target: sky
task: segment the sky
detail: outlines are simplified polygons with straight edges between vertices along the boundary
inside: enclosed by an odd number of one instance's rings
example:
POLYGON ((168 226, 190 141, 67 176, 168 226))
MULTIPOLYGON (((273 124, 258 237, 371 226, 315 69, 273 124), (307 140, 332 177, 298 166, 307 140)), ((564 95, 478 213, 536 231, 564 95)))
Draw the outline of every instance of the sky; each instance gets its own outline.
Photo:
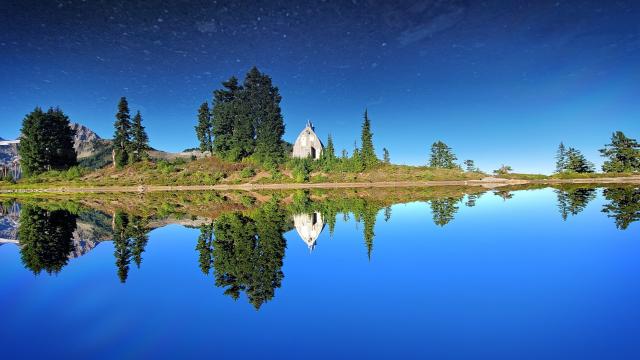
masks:
POLYGON ((606 1, 473 1, 469 0, 395 1, 184 1, 0 0, 0 138, 15 138, 19 134, 22 118, 35 107, 59 106, 73 121, 87 126, 106 138, 112 137, 118 98, 126 95, 133 111, 140 110, 153 147, 174 152, 198 145, 193 129, 199 104, 210 99, 222 81, 233 75, 241 78, 254 65, 271 76, 283 98, 281 104, 286 126, 285 140, 292 142, 310 119, 323 140, 331 132, 337 148, 351 150, 359 139, 363 110, 368 109, 378 154, 386 146, 394 163, 422 165, 427 162, 430 144, 440 139, 452 147, 459 160, 474 159, 481 170, 490 171, 505 163, 518 172, 553 172, 554 154, 560 141, 581 151, 598 166, 603 162, 597 150, 607 143, 612 132, 620 129, 633 138, 640 138, 640 2, 632 0, 606 1))

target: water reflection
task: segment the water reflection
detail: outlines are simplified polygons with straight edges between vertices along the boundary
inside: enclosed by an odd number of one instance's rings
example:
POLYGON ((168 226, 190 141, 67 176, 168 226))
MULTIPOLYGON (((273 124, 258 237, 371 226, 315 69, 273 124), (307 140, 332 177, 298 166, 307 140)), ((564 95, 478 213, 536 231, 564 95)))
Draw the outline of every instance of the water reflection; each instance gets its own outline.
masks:
MULTIPOLYGON (((342 193, 298 191, 294 193, 262 194, 200 194, 172 195, 159 199, 142 201, 127 211, 113 206, 114 200, 99 202, 95 199, 84 203, 64 201, 22 201, 22 206, 13 201, 2 203, 0 207, 0 243, 18 243, 23 266, 35 274, 43 273, 56 274, 69 264, 69 260, 87 253, 104 241, 112 240, 114 261, 117 277, 123 284, 127 281, 132 265, 141 268, 150 230, 173 223, 198 228, 200 233, 195 247, 201 272, 211 278, 216 286, 233 299, 238 299, 243 293, 256 309, 273 299, 285 276, 282 269, 287 245, 284 234, 293 230, 311 251, 315 249, 325 226, 332 237, 338 220, 355 221, 363 243, 362 248, 369 260, 373 258, 376 221, 379 214, 386 222, 392 218, 392 204, 416 201, 428 204, 433 224, 442 228, 454 220, 462 204, 474 208, 485 190, 468 192, 448 190, 442 195, 426 189, 416 193, 395 192, 391 193, 369 192, 342 193)), ((612 219, 618 229, 624 230, 640 219, 640 189, 635 187, 603 188, 603 206, 601 211, 612 219)), ((581 213, 597 197, 598 189, 584 186, 562 186, 554 189, 558 210, 563 220, 581 213)), ((504 189, 490 192, 504 200, 513 198, 512 190, 504 189)))
POLYGON ((68 262, 69 256, 73 248, 72 243, 72 237, 76 227, 76 216, 65 210, 49 210, 33 206, 25 205, 20 212, 20 223, 18 233, 21 249, 21 258, 24 266, 35 274, 39 274, 43 270, 50 274, 59 272, 68 262))

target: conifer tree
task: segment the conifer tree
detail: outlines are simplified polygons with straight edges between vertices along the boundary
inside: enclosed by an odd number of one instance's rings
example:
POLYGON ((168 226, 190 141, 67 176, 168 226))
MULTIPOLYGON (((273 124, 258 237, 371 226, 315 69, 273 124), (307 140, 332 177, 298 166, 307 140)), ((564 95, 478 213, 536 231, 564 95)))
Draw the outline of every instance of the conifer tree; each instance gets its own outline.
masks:
POLYGON ((148 158, 148 149, 149 151, 148 138, 144 127, 142 124, 142 118, 139 110, 134 117, 132 126, 131 131, 131 147, 129 157, 130 155, 130 162, 138 162, 148 158))
POLYGON ((640 145, 634 138, 628 138, 622 131, 618 131, 612 134, 611 143, 606 145, 603 149, 599 150, 602 156, 608 158, 604 163, 602 168, 604 172, 636 172, 640 171, 640 145))
POLYGON ((334 144, 333 141, 331 134, 329 134, 327 140, 327 144, 325 148, 322 153, 322 158, 323 158, 325 162, 332 162, 336 159, 335 150, 334 144))
POLYGON ((474 161, 469 159, 470 160, 465 160, 464 163, 467 172, 473 172, 477 170, 475 166, 475 165, 474 161))
POLYGON ((214 96, 212 114, 212 126, 211 130, 213 139, 212 144, 213 151, 221 157, 231 160, 238 160, 251 150, 253 139, 253 128, 246 114, 240 114, 239 112, 242 108, 239 103, 239 98, 242 87, 238 85, 238 79, 232 76, 229 80, 222 83, 224 89, 214 90, 214 96))
POLYGON ((451 148, 441 141, 438 141, 432 144, 430 159, 429 163, 430 167, 439 168, 453 169, 458 167, 454 162, 458 159, 453 153, 451 148))
POLYGON ((593 173, 595 170, 593 163, 589 162, 580 151, 574 148, 569 147, 566 152, 566 171, 578 173, 593 173))
POLYGON ((273 86, 271 78, 267 75, 262 73, 254 66, 249 71, 245 77, 242 95, 242 105, 248 110, 250 120, 253 125, 255 133, 255 148, 254 155, 257 160, 262 163, 266 164, 280 163, 284 158, 284 149, 282 139, 283 134, 284 136, 285 127, 280 107, 281 96, 277 87, 273 86))
POLYGON ((566 150, 564 145, 562 141, 558 148, 556 156, 556 173, 561 173, 567 170, 567 159, 566 150))
POLYGON ((364 120, 362 125, 361 140, 362 144, 361 155, 363 164, 366 169, 370 168, 376 165, 379 161, 375 153, 372 138, 371 126, 367 110, 365 110, 364 115, 364 120))
POLYGON ((196 134, 199 141, 199 145, 200 151, 204 152, 209 151, 212 155, 213 151, 212 128, 212 119, 211 112, 209 108, 208 104, 205 100, 201 105, 198 112, 198 123, 195 127, 196 134))
POLYGON ((24 118, 21 131, 21 141, 18 151, 21 158, 21 164, 24 176, 35 175, 50 170, 64 170, 77 164, 76 152, 73 147, 75 132, 70 126, 69 118, 58 108, 51 108, 45 113, 38 107, 24 118))
POLYGON ((128 162, 131 143, 131 127, 130 114, 128 104, 126 97, 121 97, 118 106, 118 111, 116 115, 116 122, 114 123, 115 131, 113 143, 114 149, 114 166, 121 167, 125 166, 128 162))
POLYGON ((383 160, 384 164, 390 164, 390 156, 389 152, 387 148, 383 148, 383 160))

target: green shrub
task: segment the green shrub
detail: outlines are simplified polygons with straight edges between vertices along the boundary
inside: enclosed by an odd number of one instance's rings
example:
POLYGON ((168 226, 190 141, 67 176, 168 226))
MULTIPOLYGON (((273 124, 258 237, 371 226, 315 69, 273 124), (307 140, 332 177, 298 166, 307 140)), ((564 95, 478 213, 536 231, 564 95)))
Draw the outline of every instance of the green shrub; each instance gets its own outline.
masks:
POLYGON ((254 169, 250 167, 245 167, 245 168, 241 170, 240 175, 241 178, 245 179, 254 177, 255 175, 256 174, 254 169))

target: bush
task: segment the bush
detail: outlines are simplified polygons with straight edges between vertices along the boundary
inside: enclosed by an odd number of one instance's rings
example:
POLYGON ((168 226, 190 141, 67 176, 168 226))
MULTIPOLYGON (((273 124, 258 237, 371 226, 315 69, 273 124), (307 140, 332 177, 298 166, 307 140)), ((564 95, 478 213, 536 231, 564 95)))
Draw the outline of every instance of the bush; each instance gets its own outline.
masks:
POLYGON ((256 174, 254 169, 250 167, 245 167, 245 168, 241 170, 240 175, 241 178, 245 179, 254 177, 255 175, 256 174))

